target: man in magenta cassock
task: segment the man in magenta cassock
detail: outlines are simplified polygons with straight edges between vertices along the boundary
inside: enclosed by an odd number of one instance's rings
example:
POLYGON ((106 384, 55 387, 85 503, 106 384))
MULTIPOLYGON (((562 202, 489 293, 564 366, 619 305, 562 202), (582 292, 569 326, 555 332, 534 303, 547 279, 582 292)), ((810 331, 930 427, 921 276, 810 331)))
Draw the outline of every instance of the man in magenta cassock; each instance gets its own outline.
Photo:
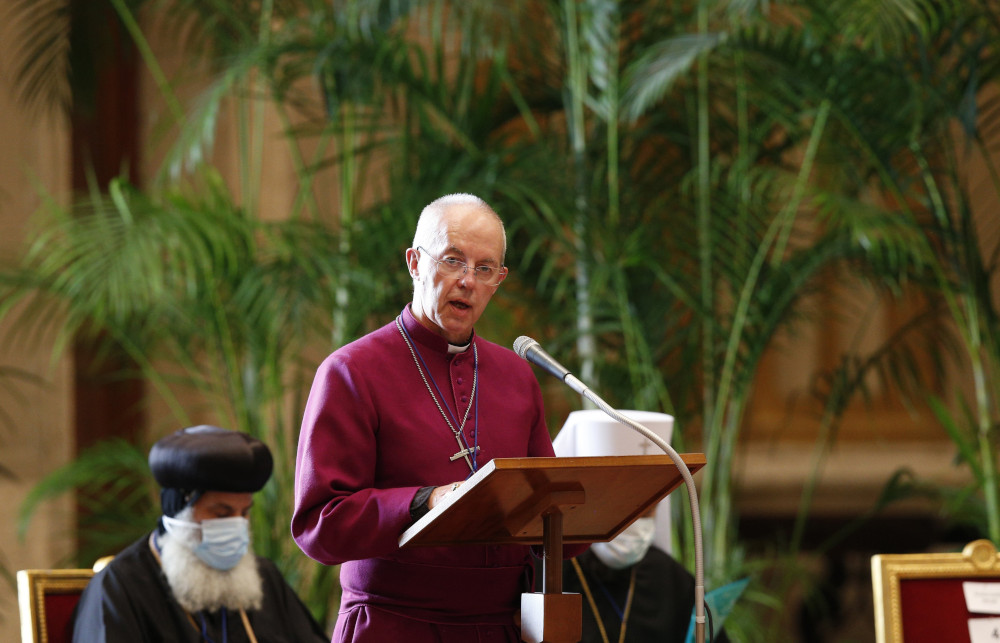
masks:
MULTIPOLYGON (((473 327, 508 272, 504 265, 506 239, 503 224, 492 208, 476 196, 458 193, 437 199, 423 210, 405 260, 414 285, 413 302, 391 323, 335 351, 319 367, 304 414, 297 455, 293 536, 305 554, 326 565, 341 564, 342 598, 334 642, 515 642, 520 639, 516 622, 521 592, 530 591, 530 549, 520 545, 399 548, 397 541, 402 532, 484 464, 497 457, 553 456, 539 385, 529 365, 510 350, 476 336, 473 327)), ((577 555, 579 548, 567 548, 566 556, 577 555)))

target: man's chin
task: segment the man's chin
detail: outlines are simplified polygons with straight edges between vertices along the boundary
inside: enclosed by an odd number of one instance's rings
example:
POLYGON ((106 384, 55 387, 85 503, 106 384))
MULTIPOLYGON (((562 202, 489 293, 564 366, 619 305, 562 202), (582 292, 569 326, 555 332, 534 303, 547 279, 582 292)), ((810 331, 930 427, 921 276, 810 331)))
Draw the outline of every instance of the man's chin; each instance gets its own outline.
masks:
POLYGON ((470 341, 473 331, 474 323, 478 316, 472 308, 461 310, 453 308, 452 313, 442 320, 441 329, 441 333, 451 344, 458 345, 465 345, 470 341))

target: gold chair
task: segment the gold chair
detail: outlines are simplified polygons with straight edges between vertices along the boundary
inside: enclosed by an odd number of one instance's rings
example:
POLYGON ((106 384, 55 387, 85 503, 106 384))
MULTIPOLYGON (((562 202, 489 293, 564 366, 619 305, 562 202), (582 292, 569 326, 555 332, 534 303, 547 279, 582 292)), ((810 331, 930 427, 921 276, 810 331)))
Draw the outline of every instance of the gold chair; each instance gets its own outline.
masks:
POLYGON ((93 569, 30 569, 17 571, 18 596, 22 643, 70 643, 72 637, 71 624, 72 615, 84 588, 95 573, 93 569))
POLYGON ((963 588, 963 582, 992 582, 1000 580, 1000 557, 990 540, 977 540, 967 544, 961 553, 883 554, 873 556, 871 561, 876 634, 876 643, 934 643, 969 640, 969 620, 978 617, 997 618, 986 614, 975 614, 968 611, 963 588))

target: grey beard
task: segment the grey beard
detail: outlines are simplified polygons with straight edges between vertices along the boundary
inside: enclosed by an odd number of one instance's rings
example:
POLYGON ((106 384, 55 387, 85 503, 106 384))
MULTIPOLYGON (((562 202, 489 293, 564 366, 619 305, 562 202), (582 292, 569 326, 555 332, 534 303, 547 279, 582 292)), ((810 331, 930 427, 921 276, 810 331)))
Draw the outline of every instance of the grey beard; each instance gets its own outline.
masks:
MULTIPOLYGON (((232 610, 254 610, 262 608, 263 584, 253 552, 249 550, 234 568, 225 571, 211 568, 195 555, 192 548, 197 545, 199 536, 194 531, 184 530, 184 533, 165 533, 159 536, 160 552, 162 568, 175 598, 184 609, 192 613, 204 610, 213 612, 223 607, 232 610)), ((190 516, 184 516, 187 509, 178 514, 176 518, 190 521, 190 516)))

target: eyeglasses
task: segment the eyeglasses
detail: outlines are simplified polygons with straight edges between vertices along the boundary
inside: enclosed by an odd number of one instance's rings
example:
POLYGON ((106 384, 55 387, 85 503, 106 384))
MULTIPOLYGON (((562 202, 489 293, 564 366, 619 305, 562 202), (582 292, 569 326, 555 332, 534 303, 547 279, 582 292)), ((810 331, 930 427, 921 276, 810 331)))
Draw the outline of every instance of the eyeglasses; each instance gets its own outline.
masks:
MULTIPOLYGON (((423 246, 417 246, 418 249, 426 253, 431 260, 435 262, 438 274, 445 277, 462 278, 469 271, 470 265, 453 257, 446 257, 441 260, 435 259, 423 246)), ((507 268, 502 266, 498 268, 486 265, 472 267, 473 274, 478 282, 491 286, 498 286, 508 274, 507 268)))

